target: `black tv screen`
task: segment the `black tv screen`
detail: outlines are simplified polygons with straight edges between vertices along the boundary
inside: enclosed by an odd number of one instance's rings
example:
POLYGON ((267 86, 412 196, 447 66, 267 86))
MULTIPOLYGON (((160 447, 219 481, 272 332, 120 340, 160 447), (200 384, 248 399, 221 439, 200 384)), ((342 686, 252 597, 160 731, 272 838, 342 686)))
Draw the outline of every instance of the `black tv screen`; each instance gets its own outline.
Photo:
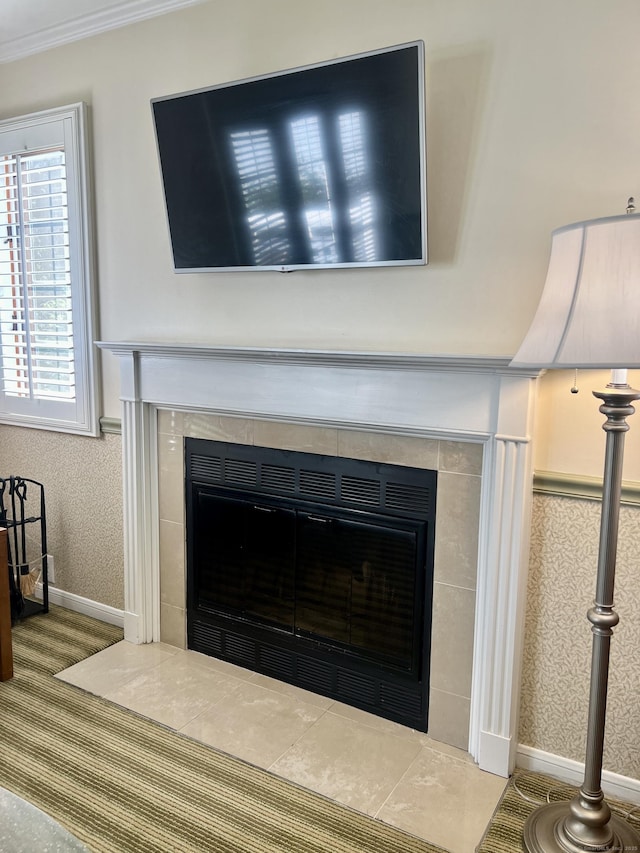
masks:
POLYGON ((287 271, 294 269, 422 264, 427 263, 424 104, 424 49, 421 41, 151 101, 152 105, 175 270, 181 272, 265 269, 287 271))

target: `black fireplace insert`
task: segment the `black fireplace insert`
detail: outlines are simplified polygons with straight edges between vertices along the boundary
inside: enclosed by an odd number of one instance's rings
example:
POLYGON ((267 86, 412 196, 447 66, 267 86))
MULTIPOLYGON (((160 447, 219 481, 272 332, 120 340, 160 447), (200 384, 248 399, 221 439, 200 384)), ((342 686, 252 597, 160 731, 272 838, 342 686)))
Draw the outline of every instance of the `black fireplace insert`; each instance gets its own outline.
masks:
POLYGON ((344 702, 421 730, 427 731, 431 609, 437 472, 344 458, 187 438, 185 442, 187 529, 187 618, 189 647, 344 702))

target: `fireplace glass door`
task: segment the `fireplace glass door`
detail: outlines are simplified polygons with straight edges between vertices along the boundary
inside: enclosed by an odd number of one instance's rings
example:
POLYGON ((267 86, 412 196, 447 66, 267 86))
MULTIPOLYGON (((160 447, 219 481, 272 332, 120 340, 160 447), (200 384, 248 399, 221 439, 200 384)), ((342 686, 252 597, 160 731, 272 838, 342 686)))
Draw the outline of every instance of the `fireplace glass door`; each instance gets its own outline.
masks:
POLYGON ((189 647, 426 731, 427 717, 436 472, 188 438, 186 442, 187 568, 187 622, 189 647))
POLYGON ((415 627, 422 614, 416 594, 416 573, 420 524, 379 519, 363 521, 344 513, 308 512, 263 501, 259 504, 224 495, 205 488, 198 490, 196 504, 197 545, 194 556, 198 607, 234 618, 254 622, 318 643, 409 671, 416 667, 418 638, 415 627))

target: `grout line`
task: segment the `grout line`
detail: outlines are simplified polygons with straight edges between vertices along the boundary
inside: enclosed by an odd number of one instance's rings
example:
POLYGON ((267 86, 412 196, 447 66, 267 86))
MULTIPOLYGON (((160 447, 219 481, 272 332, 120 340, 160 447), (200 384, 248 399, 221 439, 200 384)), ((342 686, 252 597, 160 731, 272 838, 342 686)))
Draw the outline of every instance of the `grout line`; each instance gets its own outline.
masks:
POLYGON ((379 814, 391 798, 399 786, 404 780, 411 769, 422 755, 425 748, 423 745, 418 753, 409 763, 405 770, 397 780, 395 784, 383 802, 379 807, 374 816, 376 819, 380 819, 379 814))
POLYGON ((326 714, 328 709, 320 709, 322 712, 316 720, 302 733, 295 739, 295 741, 286 748, 279 757, 274 760, 266 769, 283 779, 287 779, 287 777, 273 770, 272 771, 273 766, 285 756, 289 752, 296 747, 303 738, 307 736, 326 714))

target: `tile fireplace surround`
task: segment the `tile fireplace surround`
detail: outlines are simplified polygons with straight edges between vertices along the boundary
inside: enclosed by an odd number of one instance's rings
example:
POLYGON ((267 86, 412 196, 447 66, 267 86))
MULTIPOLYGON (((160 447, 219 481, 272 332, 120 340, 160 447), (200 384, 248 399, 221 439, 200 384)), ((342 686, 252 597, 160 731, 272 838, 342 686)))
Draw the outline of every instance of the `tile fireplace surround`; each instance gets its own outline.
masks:
MULTIPOLYGON (((537 372, 508 368, 508 359, 217 347, 103 341, 97 345, 119 357, 121 372, 125 562, 125 638, 136 643, 161 640, 161 564, 161 520, 158 452, 167 438, 180 446, 183 433, 268 446, 303 445, 292 448, 440 469, 437 503, 434 613, 432 665, 447 658, 449 637, 476 618, 469 650, 470 695, 458 717, 468 729, 468 751, 483 769, 506 777, 514 766, 532 476, 530 439, 537 372), (471 542, 457 541, 450 522, 460 504, 446 493, 446 480, 463 474, 468 485, 473 477, 480 488, 463 489, 465 508, 458 520, 473 522, 456 526, 460 537, 468 530, 471 542), (467 583, 455 578, 457 563, 469 562, 470 548, 476 576, 467 583), (456 619, 450 608, 458 592, 476 598, 456 619)), ((460 732, 448 737, 446 721, 451 706, 445 691, 432 690, 430 711, 440 739, 460 745, 460 732)), ((176 635, 175 626, 162 625, 162 638, 176 635)))

